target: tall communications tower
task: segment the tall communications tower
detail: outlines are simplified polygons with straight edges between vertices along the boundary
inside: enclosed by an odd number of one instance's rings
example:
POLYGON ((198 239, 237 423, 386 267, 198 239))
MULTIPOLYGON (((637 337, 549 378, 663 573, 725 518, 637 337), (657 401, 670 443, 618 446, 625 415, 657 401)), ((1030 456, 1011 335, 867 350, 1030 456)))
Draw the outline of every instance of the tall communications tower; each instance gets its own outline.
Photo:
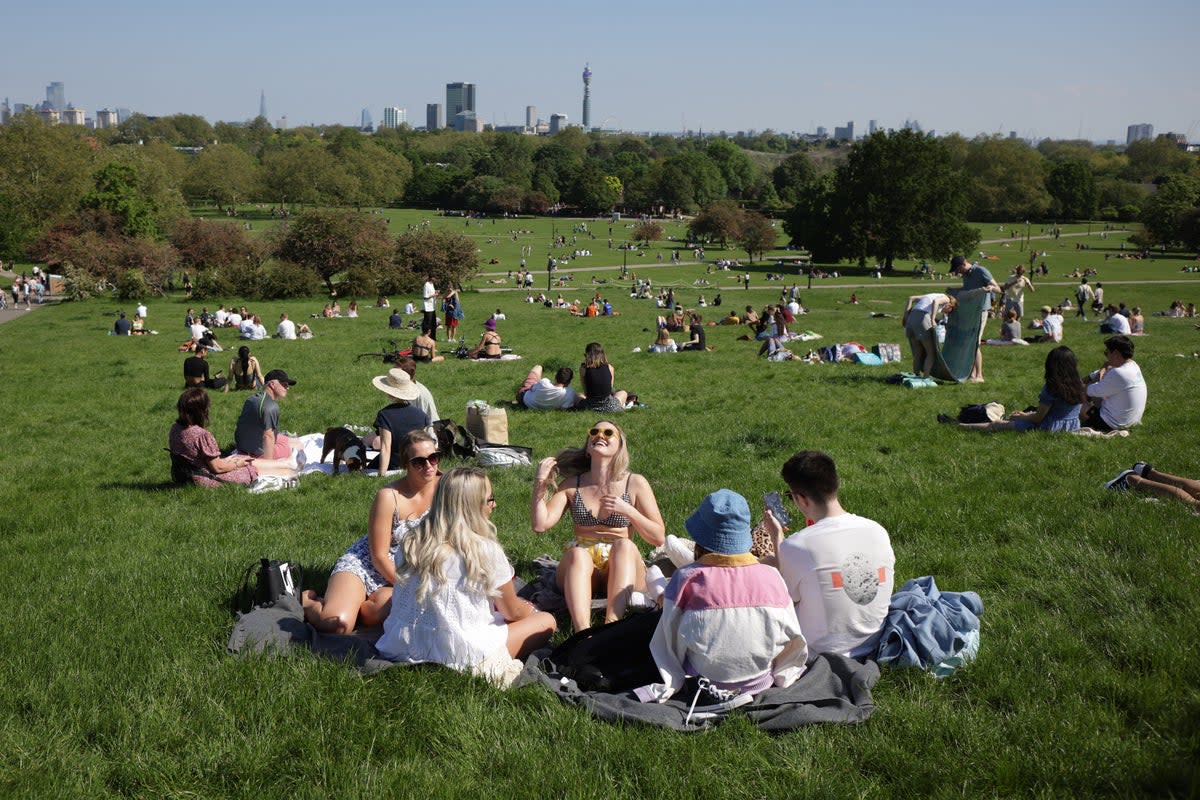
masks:
POLYGON ((582 126, 585 131, 590 130, 590 84, 592 73, 586 63, 585 68, 582 74, 584 88, 582 114, 582 126))
POLYGON ((260 90, 260 103, 259 116, 267 120, 268 114, 267 105, 265 95, 265 90, 260 90))

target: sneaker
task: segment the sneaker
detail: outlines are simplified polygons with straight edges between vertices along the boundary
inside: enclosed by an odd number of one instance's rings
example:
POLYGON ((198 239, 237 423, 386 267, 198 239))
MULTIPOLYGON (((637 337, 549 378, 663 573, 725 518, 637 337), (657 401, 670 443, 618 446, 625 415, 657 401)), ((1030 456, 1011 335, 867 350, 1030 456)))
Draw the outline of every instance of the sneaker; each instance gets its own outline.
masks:
POLYGON ((1105 484, 1105 489, 1119 491, 1125 491, 1129 489, 1127 478, 1131 475, 1135 474, 1134 470, 1124 470, 1111 480, 1105 484))
POLYGON ((1144 478, 1149 471, 1151 471, 1152 467, 1149 463, 1139 461, 1134 464, 1130 470, 1139 476, 1144 478))
POLYGON ((694 697, 684 724, 688 724, 691 720, 705 721, 723 716, 732 710, 753 702, 753 695, 746 693, 740 693, 736 691, 720 689, 714 686, 705 678, 699 678, 699 687, 694 697))
POLYGON ((944 424, 957 424, 957 419, 943 413, 939 413, 937 416, 937 422, 944 424))

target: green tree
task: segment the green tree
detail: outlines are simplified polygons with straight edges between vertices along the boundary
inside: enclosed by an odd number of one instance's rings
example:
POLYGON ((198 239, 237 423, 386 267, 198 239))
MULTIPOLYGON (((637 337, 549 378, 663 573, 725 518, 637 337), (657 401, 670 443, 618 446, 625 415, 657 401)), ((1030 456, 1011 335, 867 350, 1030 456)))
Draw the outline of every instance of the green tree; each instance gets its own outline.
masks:
POLYGON ((1146 200, 1141 220, 1145 228, 1145 233, 1150 243, 1168 246, 1183 243, 1188 239, 1191 226, 1189 217, 1200 205, 1200 178, 1184 175, 1176 175, 1160 185, 1157 191, 1146 200))
POLYGON ((738 146, 726 139, 713 139, 705 149, 705 154, 718 168, 726 186, 728 195, 734 198, 747 198, 759 182, 761 177, 758 170, 742 150, 738 146))
POLYGON ((1122 176, 1136 182, 1157 182, 1163 178, 1177 174, 1195 174, 1197 170, 1197 156, 1180 149, 1175 142, 1166 138, 1161 137, 1153 139, 1141 140, 1129 144, 1125 152, 1127 164, 1122 176))
POLYGON ((740 247, 747 252, 748 257, 752 262, 757 255, 760 261, 768 250, 774 249, 777 242, 777 233, 774 222, 763 215, 753 211, 743 211, 741 217, 736 237, 740 247))
POLYGON ((719 200, 706 206, 692 220, 688 227, 689 235, 695 238, 710 241, 719 241, 721 249, 726 248, 728 239, 737 239, 743 219, 742 210, 732 200, 719 200))
POLYGON ((586 213, 600 213, 609 211, 619 202, 621 195, 620 181, 613 176, 605 175, 597 163, 588 161, 579 171, 568 199, 586 213))
POLYGON ((81 131, 72 126, 46 126, 35 114, 27 113, 15 117, 0 128, 0 196, 5 198, 3 214, 7 250, 0 257, 14 258, 43 233, 76 210, 82 197, 91 189, 94 166, 94 151, 81 138, 81 131))
POLYGON ((278 257, 309 269, 318 275, 331 291, 335 286, 335 278, 351 283, 360 290, 372 291, 375 284, 389 269, 394 251, 394 243, 383 220, 376 216, 341 210, 308 210, 301 213, 289 224, 274 248, 278 257))
POLYGON ((1002 221, 1041 217, 1051 205, 1052 199, 1045 185, 1044 156, 1021 140, 997 136, 979 137, 969 143, 963 165, 964 170, 972 180, 969 211, 971 219, 1002 221))
POLYGON ((831 183, 819 182, 810 185, 786 221, 785 228, 793 241, 808 248, 819 261, 851 258, 865 265, 867 257, 875 257, 891 269, 896 259, 912 257, 946 259, 954 252, 972 249, 979 239, 978 232, 966 224, 967 195, 964 177, 953 167, 947 146, 934 137, 908 130, 875 133, 853 146, 846 161, 838 167, 831 183))
POLYGON ((187 197, 197 200, 207 200, 222 210, 227 207, 231 209, 245 201, 252 195, 259 183, 258 165, 243 149, 231 144, 219 144, 204 149, 191 164, 184 179, 182 188, 187 197))
POLYGON ((663 227, 660 223, 650 220, 637 223, 632 232, 632 239, 645 244, 663 239, 664 231, 663 227))
POLYGON ((335 203, 356 195, 357 183, 325 148, 318 144, 306 144, 270 152, 263 157, 262 178, 264 198, 281 205, 335 203))
POLYGON ((369 139, 365 139, 357 132, 353 132, 361 141, 361 145, 335 154, 339 167, 348 177, 349 196, 344 198, 348 204, 358 208, 365 206, 387 206, 399 203, 404 195, 406 187, 413 174, 411 165, 406 158, 391 152, 369 139))
POLYGON ((432 277, 435 285, 460 287, 477 275, 479 270, 477 249, 474 243, 464 235, 444 230, 425 229, 401 234, 396 241, 394 262, 381 281, 381 291, 388 294, 401 293, 419 287, 426 277, 432 277))
POLYGON ((668 158, 664 164, 659 187, 661 197, 668 208, 679 209, 689 213, 727 196, 728 188, 719 168, 713 160, 703 153, 687 152, 668 158))
POLYGON ((816 170, 809 156, 804 151, 787 156, 772 172, 772 181, 780 201, 788 206, 794 204, 806 186, 816 178, 816 170))
POLYGON ((142 192, 138 175, 134 167, 111 161, 95 174, 95 189, 84 196, 79 206, 85 209, 100 209, 110 213, 126 236, 152 238, 158 233, 154 200, 142 192))
POLYGON ((1069 219, 1085 220, 1094 218, 1097 209, 1098 197, 1094 176, 1087 164, 1079 161, 1065 161, 1055 165, 1046 180, 1046 187, 1053 199, 1052 210, 1057 216, 1069 219))

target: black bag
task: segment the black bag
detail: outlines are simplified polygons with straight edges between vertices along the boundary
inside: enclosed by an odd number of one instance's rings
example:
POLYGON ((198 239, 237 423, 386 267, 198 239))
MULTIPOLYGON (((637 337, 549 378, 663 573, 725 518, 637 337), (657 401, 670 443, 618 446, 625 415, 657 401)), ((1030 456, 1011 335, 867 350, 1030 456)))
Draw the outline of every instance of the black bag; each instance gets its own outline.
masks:
POLYGON ((479 451, 477 440, 474 435, 463 427, 448 419, 444 419, 433 422, 434 433, 438 440, 438 451, 443 457, 456 456, 463 458, 475 457, 479 451))
POLYGON ((662 681, 661 675, 650 651, 650 643, 662 614, 661 609, 638 614, 607 624, 586 629, 575 634, 555 648, 549 658, 557 673, 575 680, 580 689, 587 691, 619 692, 662 681))
POLYGON ((236 597, 236 609, 246 614, 254 607, 272 607, 284 595, 299 597, 303 589, 303 572, 300 564, 263 558, 259 562, 250 564, 244 573, 241 586, 236 597), (250 574, 257 568, 254 587, 250 586, 250 574))

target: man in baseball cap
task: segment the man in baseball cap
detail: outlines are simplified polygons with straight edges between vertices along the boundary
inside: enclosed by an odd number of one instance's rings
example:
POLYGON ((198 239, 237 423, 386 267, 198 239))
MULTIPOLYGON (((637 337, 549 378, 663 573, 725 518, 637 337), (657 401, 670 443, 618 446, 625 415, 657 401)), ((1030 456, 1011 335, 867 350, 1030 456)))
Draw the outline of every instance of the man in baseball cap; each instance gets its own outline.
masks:
MULTIPOLYGON (((288 437, 280 432, 278 400, 287 397, 290 387, 296 384, 284 370, 274 369, 265 374, 263 389, 249 397, 244 404, 235 429, 235 443, 239 452, 271 459, 292 459, 292 448, 288 437)), ((303 453, 297 452, 297 467, 303 466, 303 453)))

